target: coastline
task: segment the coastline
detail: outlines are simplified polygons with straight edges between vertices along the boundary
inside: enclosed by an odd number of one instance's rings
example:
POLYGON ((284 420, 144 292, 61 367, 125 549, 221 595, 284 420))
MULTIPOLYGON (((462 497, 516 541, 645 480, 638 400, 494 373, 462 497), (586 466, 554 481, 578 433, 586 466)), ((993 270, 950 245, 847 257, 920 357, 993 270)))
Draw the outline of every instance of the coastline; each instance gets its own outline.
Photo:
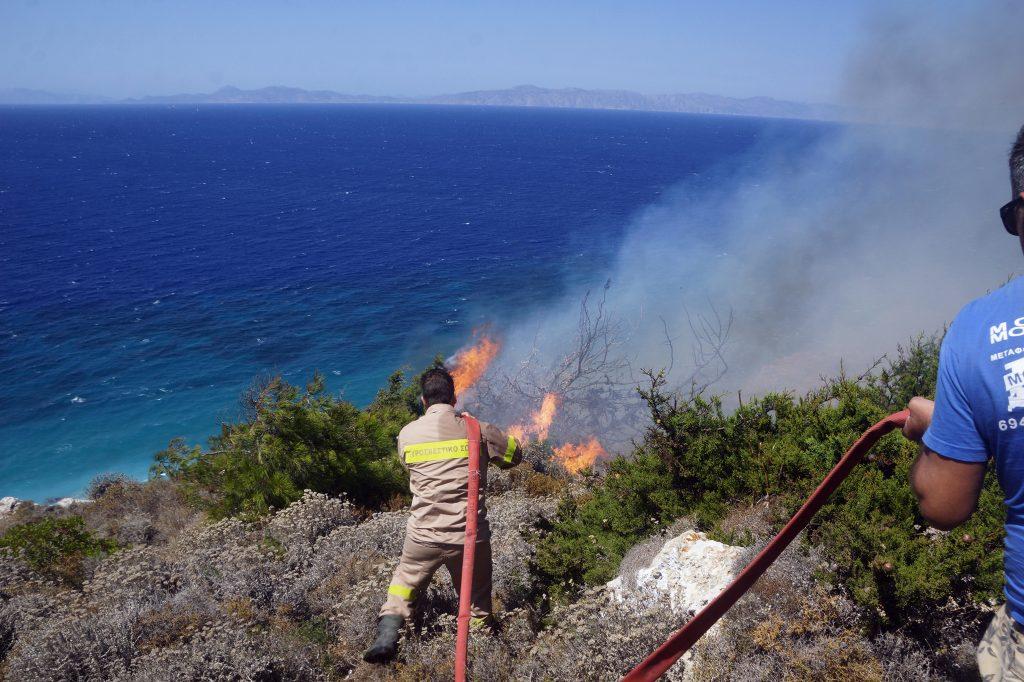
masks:
POLYGON ((31 500, 22 499, 10 496, 0 498, 0 518, 13 513, 19 508, 24 505, 29 505, 46 508, 48 510, 67 509, 77 504, 87 504, 92 502, 88 499, 71 497, 65 497, 57 499, 52 502, 41 504, 31 500))

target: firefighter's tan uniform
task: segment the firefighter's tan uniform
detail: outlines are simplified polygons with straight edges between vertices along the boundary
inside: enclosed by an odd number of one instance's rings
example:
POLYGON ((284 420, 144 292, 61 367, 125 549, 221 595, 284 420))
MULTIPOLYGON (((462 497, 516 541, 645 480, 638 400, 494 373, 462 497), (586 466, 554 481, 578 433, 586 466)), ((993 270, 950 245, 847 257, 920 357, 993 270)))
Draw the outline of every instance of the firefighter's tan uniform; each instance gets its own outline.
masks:
MULTIPOLYGON (((410 486, 413 498, 402 555, 394 574, 380 616, 393 615, 409 619, 418 594, 428 586, 434 572, 443 564, 448 569, 457 590, 461 590, 460 581, 465 528, 468 479, 468 443, 465 422, 451 405, 435 404, 428 408, 423 416, 403 428, 398 437, 398 452, 410 475, 410 486)), ((523 457, 517 441, 492 425, 480 421, 481 435, 478 531, 471 599, 473 619, 488 618, 491 613, 491 547, 484 492, 486 486, 488 461, 502 468, 514 467, 523 457)))

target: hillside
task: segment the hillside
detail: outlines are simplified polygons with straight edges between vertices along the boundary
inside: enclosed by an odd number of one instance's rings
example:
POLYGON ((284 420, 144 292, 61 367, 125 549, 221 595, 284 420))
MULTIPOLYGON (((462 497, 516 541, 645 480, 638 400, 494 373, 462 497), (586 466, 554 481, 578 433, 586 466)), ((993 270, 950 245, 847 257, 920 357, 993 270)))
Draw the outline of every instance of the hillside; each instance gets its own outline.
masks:
POLYGON ((650 111, 806 119, 839 120, 848 117, 838 106, 794 102, 764 97, 736 98, 700 93, 649 95, 623 90, 589 90, 577 88, 553 89, 524 85, 509 89, 468 92, 425 98, 426 103, 497 106, 515 106, 650 111))
POLYGON ((271 86, 258 89, 245 90, 230 86, 225 86, 212 93, 188 93, 160 96, 149 96, 122 100, 123 103, 137 104, 314 104, 361 103, 393 103, 401 101, 395 98, 345 94, 326 90, 306 90, 298 88, 279 86, 271 86))
POLYGON ((228 85, 210 93, 189 93, 133 98, 118 100, 62 95, 33 90, 16 89, 0 91, 0 104, 72 104, 95 103, 149 104, 340 104, 367 103, 566 108, 624 110, 753 116, 758 117, 824 120, 842 120, 851 118, 851 113, 835 105, 801 103, 765 97, 735 98, 702 93, 649 95, 625 90, 592 90, 576 88, 543 88, 531 85, 521 85, 514 88, 476 91, 420 97, 396 97, 373 95, 348 94, 327 90, 308 90, 292 87, 274 86, 247 90, 228 85))
MULTIPOLYGON (((86 500, 52 508, 23 502, 0 518, 0 678, 14 680, 342 679, 383 680, 450 680, 456 603, 450 581, 439 571, 394 664, 376 668, 361 662, 403 538, 408 493, 390 448, 396 429, 415 416, 415 384, 397 373, 365 411, 325 394, 317 377, 302 389, 277 380, 257 384, 244 397, 245 419, 225 427, 204 449, 176 442, 157 456, 153 479, 143 484, 112 475, 95 481, 86 500)), ((641 387, 649 426, 634 452, 573 475, 545 441, 530 446, 523 466, 490 475, 488 493, 495 559, 494 590, 501 621, 496 633, 476 632, 470 647, 473 680, 614 680, 640 660, 685 618, 670 594, 645 587, 637 599, 617 600, 607 583, 632 586, 667 541, 699 530, 728 545, 744 547, 741 564, 766 541, 862 430, 915 395, 933 392, 939 339, 923 337, 857 380, 839 376, 806 395, 770 394, 727 412, 715 396, 672 391, 655 371, 641 387)), ((915 447, 892 433, 845 483, 807 531, 669 679, 960 679, 973 673, 973 647, 1000 592, 1002 513, 997 486, 988 480, 977 516, 955 534, 930 531, 919 517, 905 478, 915 447)))

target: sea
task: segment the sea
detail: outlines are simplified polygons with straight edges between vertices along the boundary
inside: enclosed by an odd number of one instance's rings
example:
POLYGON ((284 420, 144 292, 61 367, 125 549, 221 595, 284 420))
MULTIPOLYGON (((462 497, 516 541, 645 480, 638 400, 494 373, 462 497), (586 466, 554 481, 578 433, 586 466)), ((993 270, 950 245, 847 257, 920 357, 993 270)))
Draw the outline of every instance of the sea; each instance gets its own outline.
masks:
POLYGON ((44 500, 82 494, 93 477, 113 471, 144 479, 154 455, 176 437, 200 445, 223 424, 239 419, 239 396, 258 375, 277 374, 298 385, 321 371, 331 392, 364 406, 397 368, 417 371, 434 357, 454 353, 480 327, 505 328, 607 270, 635 217, 682 181, 695 190, 720 188, 780 149, 797 154, 834 130, 830 124, 735 117, 640 112, 392 105, 0 107, 0 495, 44 500))

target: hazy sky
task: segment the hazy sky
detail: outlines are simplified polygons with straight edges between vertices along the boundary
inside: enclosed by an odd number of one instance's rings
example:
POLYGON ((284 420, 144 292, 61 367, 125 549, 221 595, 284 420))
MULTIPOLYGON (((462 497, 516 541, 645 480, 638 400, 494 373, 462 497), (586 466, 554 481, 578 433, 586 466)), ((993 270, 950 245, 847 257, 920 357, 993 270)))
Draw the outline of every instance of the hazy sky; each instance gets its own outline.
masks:
POLYGON ((504 87, 527 83, 548 87, 621 88, 651 93, 701 91, 734 96, 764 95, 810 101, 834 101, 843 60, 874 4, 865 0, 698 0, 611 2, 436 0, 418 2, 317 0, 1 0, 0 5, 0 88, 19 87, 113 96, 209 91, 228 84, 248 88, 277 84, 354 93, 414 95, 504 87))

